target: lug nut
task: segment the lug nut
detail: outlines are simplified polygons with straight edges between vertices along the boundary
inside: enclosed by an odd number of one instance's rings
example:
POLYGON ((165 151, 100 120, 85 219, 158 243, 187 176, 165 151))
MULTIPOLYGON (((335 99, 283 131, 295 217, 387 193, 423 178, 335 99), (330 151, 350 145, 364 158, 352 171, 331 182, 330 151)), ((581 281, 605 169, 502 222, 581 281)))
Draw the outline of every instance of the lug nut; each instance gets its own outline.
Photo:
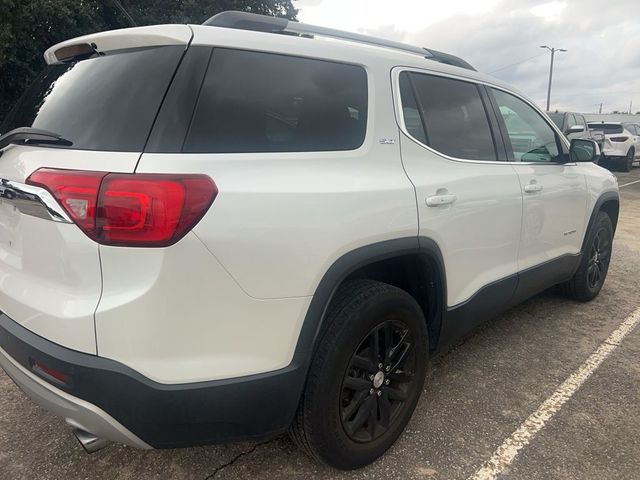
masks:
POLYGON ((379 369, 382 369, 383 368, 383 364, 381 363, 379 363, 378 366, 379 369))
POLYGON ((377 396, 379 397, 383 394, 382 393, 379 389, 377 392, 377 396))
POLYGON ((373 381, 374 379, 374 375, 369 375, 369 380, 373 381))
POLYGON ((390 366, 388 366, 385 368, 385 372, 386 370, 387 372, 390 370, 390 366))
POLYGON ((369 391, 369 393, 371 396, 374 392, 374 390, 372 387, 369 391))
POLYGON ((390 384, 390 380, 388 379, 386 379, 384 383, 386 384, 384 385, 388 385, 390 384))

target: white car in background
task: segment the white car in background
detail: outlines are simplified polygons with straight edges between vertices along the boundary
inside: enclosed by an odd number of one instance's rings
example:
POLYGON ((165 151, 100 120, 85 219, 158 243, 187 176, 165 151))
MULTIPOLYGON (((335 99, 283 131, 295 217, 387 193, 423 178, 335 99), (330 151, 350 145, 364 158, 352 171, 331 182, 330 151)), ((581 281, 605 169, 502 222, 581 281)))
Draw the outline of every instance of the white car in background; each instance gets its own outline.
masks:
POLYGON ((602 152, 605 161, 613 162, 617 166, 621 167, 623 171, 627 172, 631 170, 633 163, 637 162, 640 155, 640 125, 630 123, 614 122, 606 122, 588 122, 589 129, 603 132, 605 137, 602 152))

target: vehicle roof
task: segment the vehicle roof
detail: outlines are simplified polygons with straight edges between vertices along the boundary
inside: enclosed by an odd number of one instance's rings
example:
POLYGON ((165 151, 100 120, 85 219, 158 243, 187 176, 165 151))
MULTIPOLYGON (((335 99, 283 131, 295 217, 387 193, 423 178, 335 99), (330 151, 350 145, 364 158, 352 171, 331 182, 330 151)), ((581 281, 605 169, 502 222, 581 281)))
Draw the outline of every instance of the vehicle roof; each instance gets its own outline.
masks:
POLYGON ((366 44, 348 40, 318 36, 308 37, 203 25, 159 25, 128 28, 95 33, 67 40, 51 47, 44 53, 48 64, 59 62, 55 55, 57 50, 77 44, 94 43, 101 52, 150 45, 180 44, 189 42, 185 29, 190 29, 192 34, 190 45, 203 45, 259 51, 270 53, 294 55, 360 65, 371 70, 381 67, 387 69, 395 67, 413 68, 487 84, 513 92, 525 98, 529 98, 509 85, 491 76, 472 70, 443 63, 423 57, 421 55, 388 47, 366 44))
POLYGON ((312 58, 340 61, 368 66, 378 62, 388 65, 422 69, 490 84, 519 93, 511 86, 491 76, 472 70, 443 63, 412 53, 388 47, 366 44, 350 40, 317 36, 310 38, 302 36, 289 35, 202 25, 189 25, 194 32, 193 45, 213 45, 232 48, 242 48, 260 51, 306 56, 312 58))

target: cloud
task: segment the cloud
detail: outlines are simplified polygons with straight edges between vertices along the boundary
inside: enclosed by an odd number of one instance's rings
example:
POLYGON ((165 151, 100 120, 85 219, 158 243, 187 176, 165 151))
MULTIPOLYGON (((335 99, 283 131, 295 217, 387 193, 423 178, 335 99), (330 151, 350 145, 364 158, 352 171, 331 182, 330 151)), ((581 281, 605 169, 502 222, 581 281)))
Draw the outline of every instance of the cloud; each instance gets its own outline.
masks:
POLYGON ((600 0, 534 1, 525 0, 430 2, 407 0, 396 0, 391 7, 389 1, 367 0, 305 0, 297 3, 302 21, 375 35, 448 52, 461 56, 481 71, 489 73, 511 84, 544 107, 546 100, 550 53, 539 45, 548 45, 567 49, 567 53, 556 53, 552 95, 552 108, 593 112, 603 103, 603 111, 627 110, 631 99, 640 111, 640 22, 635 14, 628 14, 637 10, 637 0, 619 0, 611 3, 600 0))

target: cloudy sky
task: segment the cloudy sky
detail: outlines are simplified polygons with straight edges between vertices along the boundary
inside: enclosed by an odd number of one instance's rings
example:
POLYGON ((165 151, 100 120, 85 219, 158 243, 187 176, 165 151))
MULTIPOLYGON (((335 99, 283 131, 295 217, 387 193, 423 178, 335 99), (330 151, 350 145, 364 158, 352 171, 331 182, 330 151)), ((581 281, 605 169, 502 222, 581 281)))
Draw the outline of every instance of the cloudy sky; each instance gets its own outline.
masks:
POLYGON ((299 20, 303 22, 378 36, 459 55, 483 72, 493 75, 513 85, 544 107, 546 100, 550 53, 539 46, 546 45, 567 49, 567 53, 556 53, 551 104, 551 109, 597 112, 602 101, 603 112, 626 111, 633 100, 633 112, 640 111, 640 0, 568 0, 562 1, 506 0, 297 0, 293 2, 299 9, 299 20))

